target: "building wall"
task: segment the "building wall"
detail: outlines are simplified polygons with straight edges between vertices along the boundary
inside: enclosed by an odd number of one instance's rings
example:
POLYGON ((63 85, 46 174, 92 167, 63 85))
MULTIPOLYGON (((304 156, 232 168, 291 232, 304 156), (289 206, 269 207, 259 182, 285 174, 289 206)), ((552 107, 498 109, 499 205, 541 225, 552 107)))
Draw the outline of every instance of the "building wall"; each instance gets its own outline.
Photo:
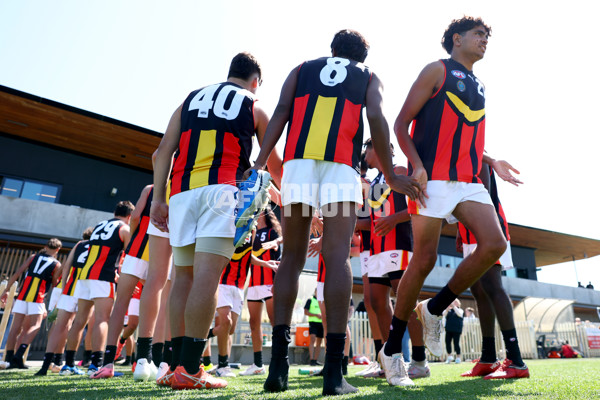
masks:
POLYGON ((48 147, 16 139, 0 133, 0 176, 13 176, 19 178, 24 178, 62 185, 58 204, 71 205, 94 210, 113 212, 116 203, 121 200, 129 200, 135 204, 143 187, 148 184, 152 183, 152 173, 138 170, 48 147), (113 197, 109 194, 114 186, 118 189, 117 195, 113 197))

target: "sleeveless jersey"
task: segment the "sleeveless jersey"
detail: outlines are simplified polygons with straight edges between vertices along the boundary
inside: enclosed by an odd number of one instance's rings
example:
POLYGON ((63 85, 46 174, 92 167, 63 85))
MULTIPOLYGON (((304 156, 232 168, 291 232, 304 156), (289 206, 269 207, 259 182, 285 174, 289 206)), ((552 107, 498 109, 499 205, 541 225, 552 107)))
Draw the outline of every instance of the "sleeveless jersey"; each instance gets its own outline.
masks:
MULTIPOLYGON (((317 297, 311 297, 311 299, 309 299, 310 304, 309 302, 308 312, 314 314, 321 314, 321 310, 318 302, 316 298, 317 297)), ((309 316, 308 319, 309 322, 313 322, 322 323, 322 319, 313 316, 309 316)))
POLYGON ((299 68, 294 103, 289 118, 287 138, 284 154, 284 162, 294 159, 309 159, 330 161, 348 165, 359 172, 360 156, 363 138, 363 129, 362 110, 365 105, 367 87, 371 77, 370 71, 364 64, 338 57, 325 57, 305 62, 299 68))
POLYGON ((233 83, 224 82, 193 91, 184 101, 181 113, 181 136, 178 149, 175 154, 172 172, 171 189, 171 196, 187 190, 214 184, 225 184, 236 185, 236 181, 241 179, 244 171, 250 167, 249 159, 252 149, 252 138, 254 134, 254 123, 253 108, 255 99, 252 93, 233 83))
POLYGON ((48 290, 51 288, 53 272, 59 263, 59 261, 53 257, 42 252, 37 254, 36 254, 29 264, 28 269, 26 273, 24 282, 17 299, 28 302, 42 303, 48 290))
MULTIPOLYGON (((255 231, 257 232, 253 243, 252 254, 263 261, 279 260, 281 255, 281 246, 279 246, 277 250, 266 250, 261 247, 263 243, 277 239, 279 236, 275 230, 267 227, 255 231)), ((271 269, 255 265, 251 265, 251 274, 249 286, 250 287, 266 285, 273 285, 275 275, 275 271, 271 269)))
POLYGON ((371 208, 371 245, 370 254, 373 255, 387 251, 400 250, 412 251, 411 222, 400 223, 385 236, 379 236, 374 233, 375 225, 379 218, 389 216, 397 212, 407 209, 407 204, 405 196, 397 192, 392 191, 385 181, 384 175, 381 171, 371 184, 369 196, 369 204, 371 208))
POLYGON ((98 280, 102 281, 115 282, 117 263, 119 262, 120 254, 123 249, 123 242, 119 235, 119 231, 126 224, 118 218, 114 218, 109 220, 103 221, 96 226, 90 238, 90 248, 88 257, 80 275, 80 279, 98 280))
MULTIPOLYGON (((499 199, 496 181, 494 172, 492 167, 488 166, 490 173, 490 184, 489 193, 497 213, 501 228, 506 240, 510 242, 510 236, 508 227, 508 223, 502 206, 499 199)), ((458 222, 458 228, 461 239, 464 244, 476 244, 477 242, 474 235, 465 227, 462 223, 458 222)))
MULTIPOLYGON (((370 243, 371 241, 371 230, 361 230, 360 233, 361 237, 360 248, 361 253, 365 251, 370 251, 371 247, 370 243)), ((360 215, 359 219, 370 219, 370 211, 368 203, 368 190, 365 198, 363 198, 363 204, 360 209, 359 214, 360 215)), ((361 181, 363 185, 368 185, 370 189, 370 182, 365 178, 361 176, 361 181)))
POLYGON ((252 240, 251 235, 242 246, 236 248, 234 253, 229 263, 224 270, 221 277, 220 284, 234 286, 243 289, 246 281, 251 262, 252 248, 252 240))
POLYGON ((146 203, 141 215, 139 223, 134 232, 132 233, 131 238, 125 253, 130 256, 147 261, 149 261, 148 236, 147 231, 150 222, 150 216, 149 218, 153 189, 151 189, 146 199, 146 203))
POLYGON ((73 259, 67 280, 67 282, 63 288, 62 294, 73 296, 75 291, 76 284, 78 280, 82 270, 86 263, 89 252, 89 246, 90 248, 89 240, 85 240, 87 241, 82 241, 77 244, 74 250, 73 259))
MULTIPOLYGON (((438 92, 430 98, 413 121, 411 136, 420 157, 427 172, 429 180, 443 180, 476 183, 481 182, 478 177, 481 167, 483 155, 485 138, 485 108, 484 85, 468 70, 461 64, 451 59, 441 60, 445 69, 445 79, 438 92)), ((409 175, 413 167, 409 164, 409 175)))
POLYGON ((325 281, 326 270, 324 260, 322 255, 320 252, 319 256, 318 269, 317 282, 319 282, 324 283, 325 281))

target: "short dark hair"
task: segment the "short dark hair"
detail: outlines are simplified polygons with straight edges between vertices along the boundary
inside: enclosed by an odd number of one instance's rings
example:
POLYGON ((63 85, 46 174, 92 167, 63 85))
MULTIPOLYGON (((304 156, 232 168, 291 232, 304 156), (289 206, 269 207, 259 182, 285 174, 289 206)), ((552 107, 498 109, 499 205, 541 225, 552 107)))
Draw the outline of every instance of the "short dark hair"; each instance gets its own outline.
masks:
MULTIPOLYGON (((366 148, 371 148, 373 147, 372 140, 373 139, 369 138, 364 142, 363 146, 366 148)), ((393 157, 394 154, 394 147, 393 143, 390 142, 390 150, 393 157)))
POLYGON ((129 217, 135 208, 135 206, 129 201, 121 201, 116 205, 115 209, 114 214, 117 217, 129 217))
POLYGON ((231 78, 237 78, 247 80, 255 73, 259 74, 258 75, 259 81, 262 81, 262 72, 261 67, 256 58, 251 54, 246 52, 239 53, 232 59, 228 75, 228 79, 231 78))
POLYGON ((46 245, 46 247, 52 250, 60 249, 62 246, 62 242, 57 238, 52 238, 50 239, 49 239, 46 245))
POLYGON ((89 240, 93 232, 93 227, 87 227, 82 234, 82 238, 85 240, 89 240))
POLYGON ((453 47, 453 36, 457 33, 461 35, 470 30, 476 27, 481 26, 487 31, 488 36, 491 36, 492 27, 487 26, 484 22, 480 17, 475 18, 473 17, 465 16, 460 19, 456 19, 451 22, 444 33, 441 43, 443 47, 449 55, 452 53, 453 47))
POLYGON ((360 62, 364 62, 368 54, 370 46, 366 39, 357 31, 348 29, 344 29, 336 33, 331 44, 331 50, 334 51, 336 56, 346 58, 360 62))

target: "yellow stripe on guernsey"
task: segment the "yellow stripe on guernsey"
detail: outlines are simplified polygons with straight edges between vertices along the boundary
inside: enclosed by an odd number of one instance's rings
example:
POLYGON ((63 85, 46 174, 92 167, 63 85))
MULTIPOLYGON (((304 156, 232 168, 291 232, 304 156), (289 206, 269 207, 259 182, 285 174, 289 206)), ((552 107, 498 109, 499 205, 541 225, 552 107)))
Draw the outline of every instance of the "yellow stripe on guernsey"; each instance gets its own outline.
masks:
POLYGON ((29 284, 29 289, 24 301, 29 302, 35 302, 38 292, 40 284, 40 279, 36 277, 33 277, 33 278, 30 285, 29 284))
POLYGON ((82 269, 80 276, 87 276, 91 267, 93 266, 95 262, 98 257, 100 246, 96 245, 92 245, 89 251, 89 254, 87 258, 86 263, 82 269))
POLYGON ((318 96, 310 126, 304 152, 304 157, 313 159, 322 160, 324 159, 328 136, 331 126, 337 100, 337 97, 326 97, 318 96))
POLYGON ((368 201, 370 207, 377 210, 377 209, 381 208, 382 204, 383 204, 391 192, 391 188, 388 187, 380 197, 380 198, 375 201, 374 201, 370 199, 368 201))
POLYGON ((258 250, 253 250, 252 253, 254 256, 259 257, 263 255, 267 250, 268 249, 261 248, 258 250))
POLYGON ((248 252, 252 250, 252 249, 253 248, 249 247, 240 253, 234 253, 231 259, 233 261, 237 261, 242 259, 248 252))
POLYGON ((143 252, 142 255, 141 259, 145 261, 149 261, 149 238, 148 240, 145 247, 143 252))
POLYGON ((457 109, 457 110, 463 114, 466 119, 470 122, 475 122, 481 119, 485 114, 485 109, 477 110, 471 110, 459 97, 448 91, 446 93, 448 97, 457 109))
POLYGON ((203 130, 200 134, 198 146, 195 161, 190 179, 190 188, 195 188, 207 186, 209 181, 209 173, 213 162, 215 149, 216 149, 216 138, 217 130, 203 130))

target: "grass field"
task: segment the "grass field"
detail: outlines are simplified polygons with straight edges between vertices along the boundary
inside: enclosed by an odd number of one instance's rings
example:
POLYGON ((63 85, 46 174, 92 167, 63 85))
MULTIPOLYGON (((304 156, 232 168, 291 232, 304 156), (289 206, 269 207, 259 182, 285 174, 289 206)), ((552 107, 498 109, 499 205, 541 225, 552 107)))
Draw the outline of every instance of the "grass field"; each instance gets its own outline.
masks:
MULTIPOLYGON (((511 381, 485 381, 480 378, 465 379, 458 376, 472 366, 469 362, 458 365, 431 364, 432 378, 416 380, 416 387, 408 389, 391 387, 383 380, 352 377, 361 367, 351 365, 348 381, 360 389, 358 393, 337 398, 371 399, 375 400, 398 399, 558 399, 600 399, 600 359, 557 360, 530 360, 528 364, 532 378, 511 381)), ((27 371, 0 371, 0 399, 53 399, 58 400, 81 399, 185 399, 197 398, 218 399, 312 399, 321 398, 321 378, 298 375, 298 365, 290 368, 290 390, 277 394, 267 394, 262 391, 264 376, 229 378, 229 385, 226 389, 210 391, 173 391, 168 388, 159 388, 153 383, 137 383, 132 380, 130 369, 119 368, 126 373, 124 377, 98 381, 82 377, 61 377, 51 373, 46 377, 34 377, 35 368, 27 371)))

